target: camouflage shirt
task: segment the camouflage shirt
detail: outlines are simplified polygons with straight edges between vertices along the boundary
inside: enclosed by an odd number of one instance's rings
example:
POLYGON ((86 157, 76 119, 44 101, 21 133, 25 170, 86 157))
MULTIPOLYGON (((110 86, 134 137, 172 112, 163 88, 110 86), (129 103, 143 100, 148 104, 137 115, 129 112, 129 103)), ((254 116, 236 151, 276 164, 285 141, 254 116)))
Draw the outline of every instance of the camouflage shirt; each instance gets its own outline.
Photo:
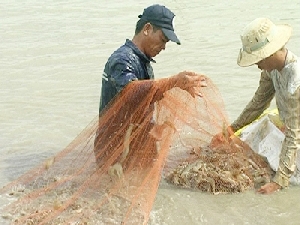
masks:
POLYGON ((281 71, 273 70, 270 72, 262 71, 259 86, 254 96, 238 118, 238 119, 233 122, 232 126, 235 131, 250 123, 256 119, 262 114, 264 110, 268 108, 274 96, 276 100, 276 104, 278 108, 279 115, 285 126, 285 137, 280 156, 279 167, 273 180, 273 181, 277 183, 282 187, 287 187, 289 184, 289 179, 296 169, 296 164, 295 166, 297 152, 300 148, 300 65, 297 60, 297 56, 292 53, 293 52, 288 51, 284 67, 281 71))

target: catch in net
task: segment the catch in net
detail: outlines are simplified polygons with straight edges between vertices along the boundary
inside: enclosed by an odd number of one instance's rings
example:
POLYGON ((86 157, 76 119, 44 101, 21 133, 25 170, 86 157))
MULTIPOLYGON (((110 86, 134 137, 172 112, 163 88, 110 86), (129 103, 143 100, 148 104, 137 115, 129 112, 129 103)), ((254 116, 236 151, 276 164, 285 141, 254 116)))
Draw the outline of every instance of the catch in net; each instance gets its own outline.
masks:
POLYGON ((47 225, 72 224, 82 225, 87 224, 147 224, 161 178, 165 179, 172 184, 187 188, 191 188, 210 193, 229 193, 240 192, 254 188, 255 184, 268 181, 271 173, 270 167, 262 157, 256 154, 244 143, 237 138, 219 143, 210 144, 214 135, 221 132, 224 127, 228 125, 228 120, 222 98, 218 90, 211 80, 207 78, 208 87, 201 88, 202 97, 193 97, 187 92, 176 87, 165 92, 161 92, 166 84, 165 80, 149 81, 135 81, 128 84, 103 112, 98 116, 63 150, 37 167, 0 189, 1 198, 5 198, 8 202, 1 210, 3 224, 43 224, 47 225))

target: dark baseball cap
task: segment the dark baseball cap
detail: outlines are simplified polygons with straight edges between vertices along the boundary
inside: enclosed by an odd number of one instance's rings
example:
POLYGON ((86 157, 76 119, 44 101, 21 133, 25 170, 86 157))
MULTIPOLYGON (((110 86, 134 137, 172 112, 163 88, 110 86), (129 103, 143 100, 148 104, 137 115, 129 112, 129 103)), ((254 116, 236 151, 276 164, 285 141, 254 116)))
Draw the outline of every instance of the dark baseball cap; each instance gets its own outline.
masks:
POLYGON ((149 22, 154 25, 160 28, 166 37, 170 40, 177 43, 179 45, 181 44, 178 38, 174 32, 174 30, 172 22, 175 15, 169 9, 164 6, 156 4, 155 4, 144 9, 143 14, 138 16, 139 18, 149 22))

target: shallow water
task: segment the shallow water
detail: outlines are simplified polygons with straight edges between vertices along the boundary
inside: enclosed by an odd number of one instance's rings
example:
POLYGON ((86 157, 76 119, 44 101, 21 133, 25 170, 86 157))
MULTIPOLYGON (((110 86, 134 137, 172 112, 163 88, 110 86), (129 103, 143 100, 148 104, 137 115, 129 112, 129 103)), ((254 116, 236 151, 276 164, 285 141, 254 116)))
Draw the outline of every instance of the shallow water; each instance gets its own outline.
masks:
MULTIPOLYGON (((0 164, 0 186, 5 185, 45 159, 61 150, 74 139, 98 113, 101 75, 107 57, 128 38, 132 38, 137 17, 148 4, 147 1, 84 1, 80 0, 72 1, 65 0, 46 3, 37 0, 19 1, 8 1, 0 0, 0 79, 0 149, 1 153, 0 164)), ((208 75, 219 88, 223 96, 230 119, 234 120, 255 92, 259 78, 259 71, 256 67, 242 68, 237 66, 236 59, 241 45, 239 35, 244 26, 257 17, 268 17, 274 21, 288 23, 294 27, 293 35, 286 47, 299 56, 300 31, 299 0, 286 2, 277 0, 257 1, 239 1, 231 0, 224 2, 215 0, 207 1, 167 0, 160 2, 175 12, 175 30, 182 43, 181 47, 168 42, 166 50, 156 57, 157 63, 153 65, 157 78, 170 76, 184 70, 190 70, 208 75)), ((258 195, 251 191, 241 194, 215 196, 194 191, 175 188, 162 182, 151 215, 151 224, 279 224, 298 224, 300 217, 300 187, 293 187, 269 196, 258 195)))

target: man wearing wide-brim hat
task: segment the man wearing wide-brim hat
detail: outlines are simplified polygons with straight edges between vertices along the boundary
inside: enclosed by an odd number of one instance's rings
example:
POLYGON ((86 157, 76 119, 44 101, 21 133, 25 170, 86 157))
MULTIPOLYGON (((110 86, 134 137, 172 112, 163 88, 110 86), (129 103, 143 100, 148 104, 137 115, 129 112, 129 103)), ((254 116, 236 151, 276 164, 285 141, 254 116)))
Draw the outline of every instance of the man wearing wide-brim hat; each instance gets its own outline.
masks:
POLYGON ((299 172, 300 168, 300 151, 300 65, 296 55, 295 55, 285 47, 292 33, 292 28, 288 25, 276 25, 267 18, 257 18, 246 26, 241 36, 242 46, 239 53, 237 61, 238 65, 244 67, 252 65, 257 65, 260 70, 262 70, 259 86, 254 96, 237 119, 228 128, 229 131, 236 131, 241 128, 257 119, 270 104, 274 96, 275 96, 280 118, 284 124, 284 130, 285 138, 282 144, 281 152, 279 158, 279 166, 271 182, 264 185, 257 192, 267 194, 289 186, 291 176, 299 172))

